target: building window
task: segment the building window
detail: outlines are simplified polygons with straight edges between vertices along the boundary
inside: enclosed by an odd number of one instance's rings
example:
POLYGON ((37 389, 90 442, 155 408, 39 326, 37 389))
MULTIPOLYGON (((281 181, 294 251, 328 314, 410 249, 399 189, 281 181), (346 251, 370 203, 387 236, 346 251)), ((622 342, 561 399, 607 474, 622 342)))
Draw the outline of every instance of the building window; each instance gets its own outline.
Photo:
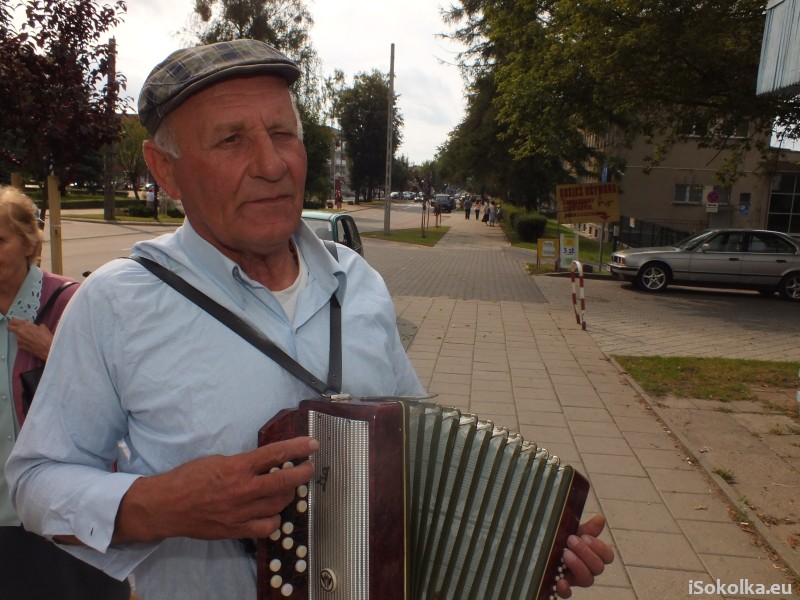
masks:
POLYGON ((784 232, 795 236, 800 235, 800 175, 794 174, 782 174, 774 177, 770 199, 767 220, 767 229, 784 232))
POLYGON ((703 197, 703 186, 697 185, 677 184, 675 187, 675 193, 674 202, 681 204, 701 204, 703 197))

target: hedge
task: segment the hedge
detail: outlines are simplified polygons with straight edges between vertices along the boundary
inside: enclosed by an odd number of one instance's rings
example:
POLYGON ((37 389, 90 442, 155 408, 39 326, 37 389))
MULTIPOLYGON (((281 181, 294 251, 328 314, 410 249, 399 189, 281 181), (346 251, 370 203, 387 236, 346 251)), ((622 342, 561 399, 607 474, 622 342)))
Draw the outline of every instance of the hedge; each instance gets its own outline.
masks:
POLYGON ((543 234, 547 225, 547 218, 540 214, 535 213, 516 216, 514 227, 521 241, 526 242, 535 243, 543 234))

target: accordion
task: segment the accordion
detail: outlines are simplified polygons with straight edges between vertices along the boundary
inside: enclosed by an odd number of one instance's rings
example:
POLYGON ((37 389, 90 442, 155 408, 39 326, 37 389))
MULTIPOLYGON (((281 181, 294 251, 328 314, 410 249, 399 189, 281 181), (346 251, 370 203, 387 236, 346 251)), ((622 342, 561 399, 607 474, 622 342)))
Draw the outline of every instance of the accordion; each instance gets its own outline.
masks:
POLYGON ((259 431, 259 446, 302 434, 317 438, 321 447, 311 458, 316 468, 312 482, 299 488, 293 502, 281 513, 281 527, 268 539, 258 540, 258 600, 308 599, 313 600, 485 600, 545 599, 555 597, 555 583, 565 575, 561 558, 568 536, 576 532, 589 488, 588 481, 573 469, 523 437, 470 414, 417 399, 392 398, 354 399, 346 396, 305 400, 297 408, 281 411, 259 431))

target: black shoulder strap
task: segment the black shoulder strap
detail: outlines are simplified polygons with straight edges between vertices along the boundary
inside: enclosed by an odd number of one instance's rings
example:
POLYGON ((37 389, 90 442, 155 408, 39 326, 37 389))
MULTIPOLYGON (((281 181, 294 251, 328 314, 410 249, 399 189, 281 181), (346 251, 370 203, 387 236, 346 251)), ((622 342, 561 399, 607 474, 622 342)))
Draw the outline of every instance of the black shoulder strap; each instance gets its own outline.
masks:
POLYGON ((152 273, 228 327, 293 375, 321 394, 337 393, 341 391, 341 308, 335 293, 330 297, 330 355, 328 380, 327 385, 307 370, 263 334, 238 316, 212 299, 170 270, 156 262, 140 256, 129 256, 152 273))
POLYGON ((57 299, 65 289, 73 285, 77 285, 77 282, 71 281, 65 282, 52 293, 44 305, 40 308, 34 321, 34 324, 39 325, 51 310, 57 299))

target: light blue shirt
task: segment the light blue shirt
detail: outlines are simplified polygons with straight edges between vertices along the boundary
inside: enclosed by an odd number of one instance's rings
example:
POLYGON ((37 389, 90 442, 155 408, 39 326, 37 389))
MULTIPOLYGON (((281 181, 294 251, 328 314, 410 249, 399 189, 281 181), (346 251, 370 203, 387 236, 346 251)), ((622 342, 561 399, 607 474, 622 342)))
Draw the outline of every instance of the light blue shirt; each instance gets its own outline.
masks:
MULTIPOLYGON (((6 470, 15 505, 26 527, 45 536, 74 535, 89 547, 69 551, 120 579, 133 572, 139 600, 213 600, 256 598, 255 561, 247 556, 238 541, 203 541, 177 537, 154 543, 110 547, 116 511, 123 496, 137 476, 159 474, 203 455, 240 453, 256 448, 258 429, 280 410, 316 394, 237 335, 131 260, 119 259, 99 268, 81 286, 62 317, 39 390, 6 470), (120 439, 128 446, 129 459, 120 450, 120 439), (110 472, 116 460, 119 472, 110 472)), ((343 391, 355 395, 420 395, 425 393, 400 343, 391 298, 381 277, 357 254, 340 245, 338 264, 306 225, 300 224, 294 238, 309 269, 308 283, 300 293, 293 324, 269 289, 247 277, 238 266, 197 235, 187 222, 174 233, 135 245, 134 253, 160 262, 259 329, 308 370, 325 379, 329 368, 329 298, 335 291, 342 305, 343 357, 343 391)))

